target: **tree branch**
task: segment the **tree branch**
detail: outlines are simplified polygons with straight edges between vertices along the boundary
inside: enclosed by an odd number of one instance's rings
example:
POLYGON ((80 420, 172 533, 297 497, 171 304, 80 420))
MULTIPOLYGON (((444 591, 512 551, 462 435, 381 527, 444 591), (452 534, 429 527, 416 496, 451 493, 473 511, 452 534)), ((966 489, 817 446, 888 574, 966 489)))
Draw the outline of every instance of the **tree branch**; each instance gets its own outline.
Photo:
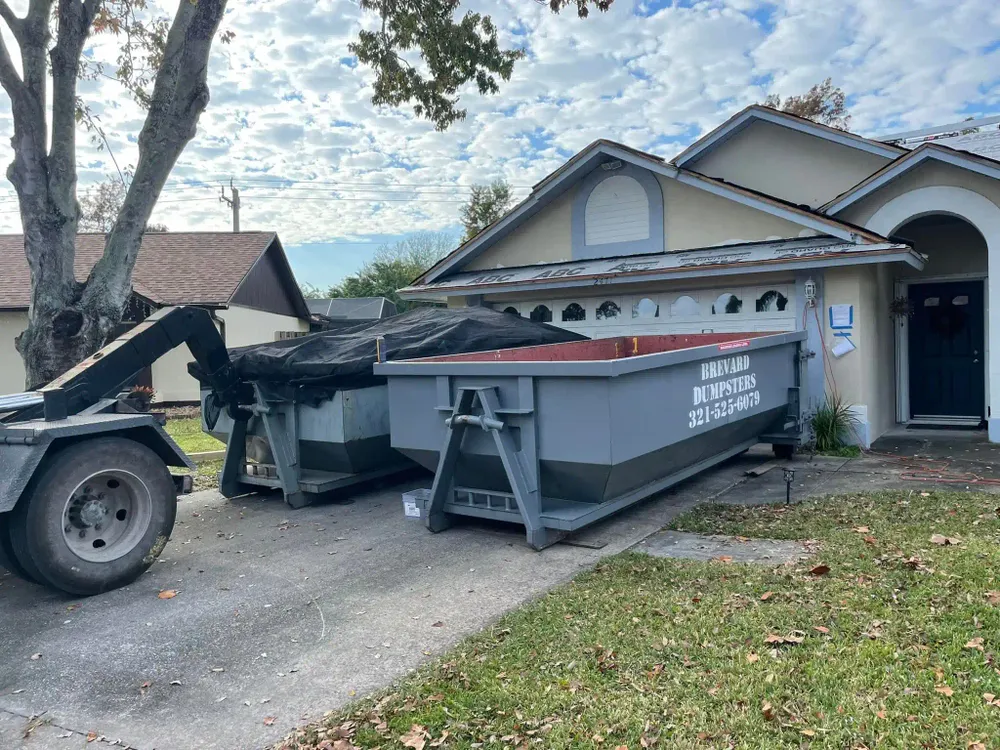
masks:
POLYGON ((23 83, 13 63, 6 45, 1 35, 0 38, 0 83, 11 99, 13 108, 15 99, 19 99, 23 93, 23 83))
POLYGON ((183 149, 195 134, 198 120, 208 103, 207 68, 211 46, 225 11, 227 0, 200 0, 180 3, 168 34, 163 56, 154 84, 146 119, 138 138, 139 157, 133 177, 118 217, 108 239, 104 255, 91 272, 84 298, 104 299, 109 304, 124 303, 128 293, 128 284, 144 230, 165 182, 183 149))
POLYGON ((0 0, 0 16, 7 24, 16 39, 20 44, 20 36, 23 23, 23 19, 16 15, 5 0, 0 0))

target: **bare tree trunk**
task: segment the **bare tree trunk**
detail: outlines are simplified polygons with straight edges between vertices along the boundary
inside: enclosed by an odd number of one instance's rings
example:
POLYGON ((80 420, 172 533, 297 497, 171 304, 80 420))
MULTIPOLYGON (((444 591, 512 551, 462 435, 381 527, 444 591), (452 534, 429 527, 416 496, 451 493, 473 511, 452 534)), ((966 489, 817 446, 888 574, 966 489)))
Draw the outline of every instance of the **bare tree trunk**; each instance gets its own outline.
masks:
POLYGON ((76 194, 76 166, 75 145, 76 87, 80 57, 100 0, 59 0, 57 42, 50 54, 53 92, 51 148, 45 153, 45 57, 49 39, 48 24, 53 0, 32 0, 25 19, 14 18, 0 0, 0 13, 11 28, 21 48, 24 81, 19 78, 0 40, 0 81, 12 99, 15 158, 7 173, 18 194, 25 233, 25 250, 33 282, 28 326, 15 343, 25 362, 27 388, 36 388, 58 376, 101 347, 113 331, 131 294, 131 279, 143 232, 163 186, 179 155, 195 134, 197 122, 209 99, 206 75, 211 45, 226 7, 226 0, 181 1, 169 32, 145 122, 139 137, 139 158, 135 174, 102 256, 83 284, 72 275, 79 210, 76 194))

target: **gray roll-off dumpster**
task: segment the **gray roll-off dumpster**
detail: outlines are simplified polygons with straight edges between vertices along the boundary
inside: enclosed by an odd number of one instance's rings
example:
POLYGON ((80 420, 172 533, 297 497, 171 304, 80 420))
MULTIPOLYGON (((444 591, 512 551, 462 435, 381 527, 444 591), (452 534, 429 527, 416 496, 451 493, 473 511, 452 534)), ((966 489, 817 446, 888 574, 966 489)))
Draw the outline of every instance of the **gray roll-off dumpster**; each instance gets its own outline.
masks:
POLYGON ((452 516, 459 515, 523 523, 529 544, 539 550, 578 530, 762 442, 771 443, 779 455, 790 455, 801 435, 800 392, 804 332, 636 336, 456 355, 375 364, 375 374, 387 376, 392 447, 436 473, 433 487, 419 511, 431 531, 446 529, 452 516))

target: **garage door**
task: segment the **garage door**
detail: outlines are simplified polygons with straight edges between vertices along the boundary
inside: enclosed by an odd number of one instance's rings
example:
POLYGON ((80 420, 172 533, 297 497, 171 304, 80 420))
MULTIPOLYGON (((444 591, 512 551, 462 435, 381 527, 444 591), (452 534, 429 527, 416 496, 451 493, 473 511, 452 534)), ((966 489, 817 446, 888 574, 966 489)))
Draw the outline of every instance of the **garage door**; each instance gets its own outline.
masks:
POLYGON ((724 288, 631 295, 609 295, 571 299, 557 299, 526 301, 497 305, 497 309, 580 332, 592 338, 672 333, 792 331, 798 327, 793 283, 781 285, 724 288))

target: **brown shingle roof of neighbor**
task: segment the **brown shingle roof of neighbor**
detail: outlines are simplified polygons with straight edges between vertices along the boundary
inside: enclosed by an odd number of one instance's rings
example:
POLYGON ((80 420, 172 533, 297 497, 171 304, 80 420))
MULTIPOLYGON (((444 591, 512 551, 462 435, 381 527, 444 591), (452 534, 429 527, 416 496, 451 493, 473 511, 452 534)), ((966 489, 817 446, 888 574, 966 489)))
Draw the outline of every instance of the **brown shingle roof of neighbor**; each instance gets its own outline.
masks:
MULTIPOLYGON (((183 232, 149 233, 144 235, 133 275, 133 290, 157 305, 195 304, 209 306, 226 306, 243 280, 263 253, 276 239, 275 232, 183 232)), ((23 244, 23 235, 0 235, 0 309, 26 309, 29 304, 30 277, 23 244)), ((77 279, 83 282, 104 251, 105 234, 79 234, 77 239, 74 269, 77 279)))

